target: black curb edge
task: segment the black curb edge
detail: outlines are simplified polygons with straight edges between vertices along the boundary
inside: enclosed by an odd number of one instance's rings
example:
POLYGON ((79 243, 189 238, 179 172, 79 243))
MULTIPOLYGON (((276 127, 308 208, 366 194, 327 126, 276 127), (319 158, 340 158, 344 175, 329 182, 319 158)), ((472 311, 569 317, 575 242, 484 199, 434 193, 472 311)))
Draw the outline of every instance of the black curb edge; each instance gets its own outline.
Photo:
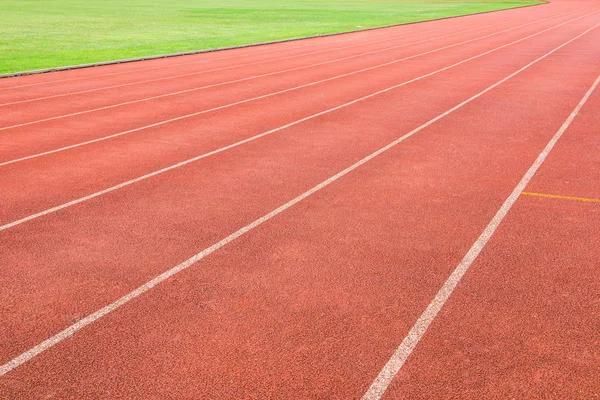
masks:
POLYGON ((111 65, 141 61, 184 56, 189 55, 208 53, 260 46, 311 39, 349 34, 382 29, 406 25, 410 25, 442 20, 452 19, 484 14, 513 10, 522 8, 538 6, 548 4, 546 0, 542 0, 543 2, 536 4, 531 4, 503 9, 478 12, 470 14, 458 15, 419 21, 408 22, 341 32, 325 34, 319 34, 310 36, 277 40, 273 41, 248 44, 210 49, 191 51, 158 55, 116 60, 101 62, 43 69, 24 71, 5 74, 0 74, 0 79, 49 73, 77 69, 89 68, 93 67, 111 65))

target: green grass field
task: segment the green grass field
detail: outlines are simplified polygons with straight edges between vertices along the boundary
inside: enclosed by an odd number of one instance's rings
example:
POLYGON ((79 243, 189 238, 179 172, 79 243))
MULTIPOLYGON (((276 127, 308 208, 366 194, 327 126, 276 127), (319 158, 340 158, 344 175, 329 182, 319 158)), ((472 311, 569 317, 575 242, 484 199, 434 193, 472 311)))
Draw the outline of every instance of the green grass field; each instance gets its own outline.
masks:
POLYGON ((486 11, 540 3, 536 0, 489 1, 427 1, 415 2, 384 0, 123 0, 2 0, 0 11, 0 74, 4 73, 194 50, 206 49, 344 31, 486 11))

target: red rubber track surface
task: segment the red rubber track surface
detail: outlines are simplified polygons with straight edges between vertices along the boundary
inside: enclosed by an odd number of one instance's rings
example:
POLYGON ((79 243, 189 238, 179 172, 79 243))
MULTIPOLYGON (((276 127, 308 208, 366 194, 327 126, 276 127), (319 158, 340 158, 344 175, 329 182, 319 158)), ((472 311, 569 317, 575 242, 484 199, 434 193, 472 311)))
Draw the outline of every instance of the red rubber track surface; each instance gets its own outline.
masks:
MULTIPOLYGON (((600 161, 597 149, 600 145, 600 93, 596 91, 527 189, 527 193, 562 195, 573 199, 560 199, 523 195, 502 227, 498 231, 431 329, 429 334, 399 376, 386 398, 416 398, 429 396, 443 398, 596 398, 599 392, 597 378, 600 374, 599 304, 598 289, 600 282, 598 271, 600 224, 600 189, 597 184, 600 161), (594 198, 597 202, 580 201, 594 198)), ((580 57, 585 57, 585 49, 580 47, 580 57)))
MULTIPOLYGON (((427 306, 541 152, 600 75, 600 2, 578 0, 552 2, 546 5, 288 43, 0 80, 0 365, 0 398, 361 398, 427 306), (465 104, 163 282, 19 365, 6 367, 29 350, 385 146, 470 98, 465 104), (183 165, 177 164, 272 130, 266 135, 183 165), (106 193, 100 191, 140 177, 145 178, 106 193), (70 205, 71 201, 93 194, 98 196, 70 205), (489 91, 480 93, 518 71, 515 75, 489 91), (147 176, 169 166, 168 172, 147 176)), ((593 398, 600 395, 598 240, 600 221, 600 134, 600 89, 594 91, 461 282, 385 392, 383 398, 593 398)))

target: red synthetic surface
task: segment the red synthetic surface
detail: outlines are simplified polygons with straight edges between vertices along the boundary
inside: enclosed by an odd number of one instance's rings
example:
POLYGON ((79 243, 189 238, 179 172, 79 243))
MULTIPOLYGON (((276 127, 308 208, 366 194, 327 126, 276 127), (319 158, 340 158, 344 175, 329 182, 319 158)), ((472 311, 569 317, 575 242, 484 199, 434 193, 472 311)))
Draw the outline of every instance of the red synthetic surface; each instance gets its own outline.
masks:
MULTIPOLYGON (((0 230, 0 365, 5 363, 311 188, 600 23, 600 4, 595 1, 556 1, 547 5, 290 43, 0 80, 0 163, 40 155, 0 167, 0 226, 302 119, 311 118, 255 140, 49 214, 0 230), (349 73, 354 74, 88 144, 84 142, 190 114, 349 73), (316 117, 312 115, 416 78, 414 82, 316 117), (95 111, 89 110, 184 90, 188 92, 95 111), (189 89, 246 78, 252 79, 200 90, 189 89), (479 55, 474 59, 430 76, 422 76, 479 55), (413 58, 361 72, 354 72, 409 57, 413 58), (75 145, 54 154, 39 154, 75 145)), ((522 72, 154 288, 0 377, 0 398, 360 398, 439 289, 524 174, 600 74, 600 28, 595 28, 522 72)), ((385 394, 384 398, 591 398, 600 396, 600 366, 598 274, 599 203, 521 196, 385 394)), ((526 190, 530 192, 600 199, 600 93, 594 93, 526 190)))

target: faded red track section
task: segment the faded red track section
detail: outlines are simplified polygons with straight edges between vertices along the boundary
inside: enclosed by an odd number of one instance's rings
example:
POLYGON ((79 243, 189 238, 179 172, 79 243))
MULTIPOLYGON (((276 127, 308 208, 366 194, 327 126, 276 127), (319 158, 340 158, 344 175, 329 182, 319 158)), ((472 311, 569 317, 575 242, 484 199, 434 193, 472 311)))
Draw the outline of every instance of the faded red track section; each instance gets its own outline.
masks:
POLYGON ((0 80, 0 398, 10 398, 562 398, 600 397, 599 279, 600 191, 600 88, 600 3, 593 1, 555 1, 548 5, 289 43, 0 80), (440 304, 439 295, 450 281, 455 286, 440 304), (453 278, 456 267, 469 269, 462 280, 453 278))

